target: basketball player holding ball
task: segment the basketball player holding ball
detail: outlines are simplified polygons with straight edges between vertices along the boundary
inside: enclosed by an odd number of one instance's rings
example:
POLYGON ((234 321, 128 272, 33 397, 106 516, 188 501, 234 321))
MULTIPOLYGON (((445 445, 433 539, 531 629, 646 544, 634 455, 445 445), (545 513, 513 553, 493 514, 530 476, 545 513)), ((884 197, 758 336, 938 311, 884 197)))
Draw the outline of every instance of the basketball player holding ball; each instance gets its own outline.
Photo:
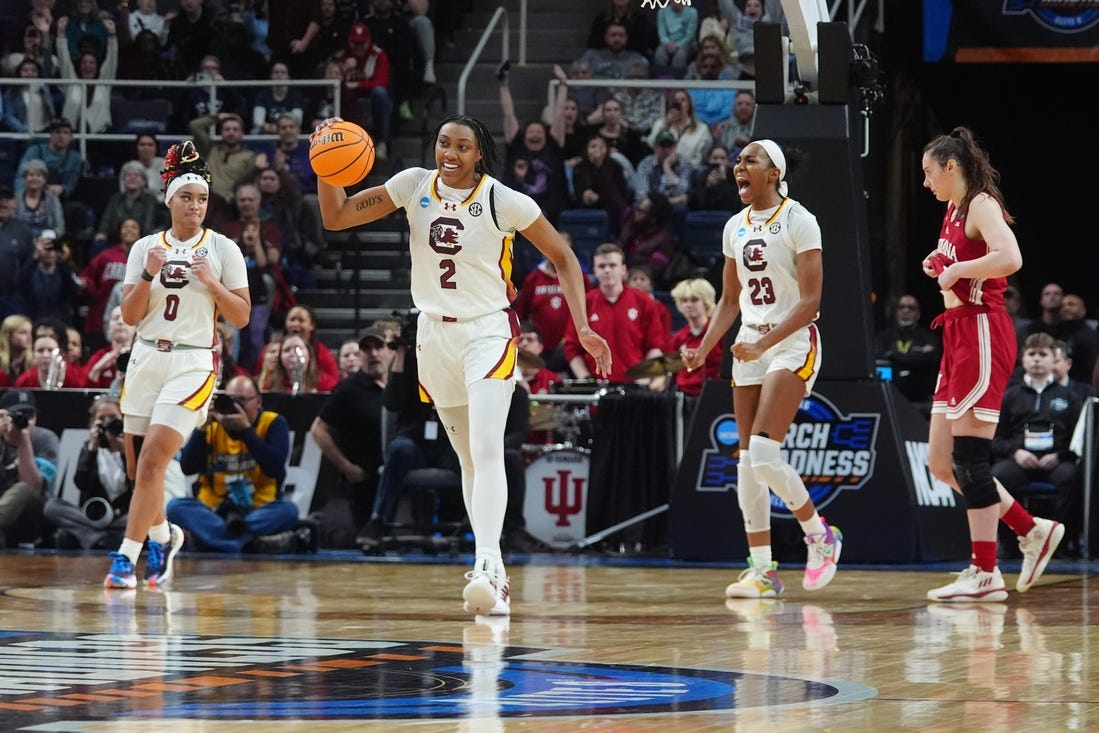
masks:
MULTIPOLYGON (((506 187, 488 173, 497 166, 497 153, 492 135, 482 122, 467 115, 444 117, 434 133, 435 170, 411 168, 398 172, 382 185, 371 187, 348 198, 342 188, 318 181, 318 195, 325 228, 336 230, 367 224, 404 207, 410 224, 411 294, 419 314, 417 344, 420 385, 435 406, 461 463, 464 502, 475 538, 476 559, 463 592, 465 611, 474 615, 510 615, 510 586, 499 545, 508 495, 504 466, 504 428, 516 382, 518 321, 510 306, 516 295, 511 280, 513 237, 518 230, 554 263, 582 345, 595 358, 599 374, 610 374, 611 356, 608 344, 588 327, 583 276, 577 258, 530 197, 506 187)), ((329 119, 319 126, 313 136, 324 135, 326 127, 340 120, 329 119)))
POLYGON ((138 328, 127 368, 121 399, 126 445, 126 464, 135 485, 124 539, 118 551, 110 553, 112 564, 104 582, 106 587, 127 590, 136 588, 135 566, 148 535, 148 555, 143 577, 146 586, 161 586, 172 578, 172 560, 184 542, 183 530, 167 521, 164 500, 164 479, 169 463, 195 428, 205 423, 209 400, 214 391, 218 369, 216 320, 219 313, 239 329, 247 324, 251 307, 245 262, 236 242, 203 226, 209 199, 209 172, 190 140, 172 147, 165 157, 165 204, 171 212, 171 228, 135 241, 128 257, 121 307, 124 321, 138 328))

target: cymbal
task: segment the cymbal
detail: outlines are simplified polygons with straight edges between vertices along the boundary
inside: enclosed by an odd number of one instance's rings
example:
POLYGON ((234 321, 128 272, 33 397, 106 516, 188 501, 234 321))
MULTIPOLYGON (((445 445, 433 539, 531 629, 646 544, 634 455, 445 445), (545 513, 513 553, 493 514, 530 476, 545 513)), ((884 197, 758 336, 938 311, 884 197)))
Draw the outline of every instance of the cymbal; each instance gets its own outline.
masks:
POLYGON ((655 378, 680 371, 685 368, 682 356, 679 352, 668 352, 645 360, 629 368, 626 373, 627 378, 632 379, 655 378))
POLYGON ((517 360, 521 369, 540 369, 546 366, 544 361, 538 356, 523 349, 518 349, 518 355, 517 360))
POLYGON ((530 430, 542 431, 555 430, 558 426, 558 422, 557 413, 552 403, 546 403, 530 402, 530 430))

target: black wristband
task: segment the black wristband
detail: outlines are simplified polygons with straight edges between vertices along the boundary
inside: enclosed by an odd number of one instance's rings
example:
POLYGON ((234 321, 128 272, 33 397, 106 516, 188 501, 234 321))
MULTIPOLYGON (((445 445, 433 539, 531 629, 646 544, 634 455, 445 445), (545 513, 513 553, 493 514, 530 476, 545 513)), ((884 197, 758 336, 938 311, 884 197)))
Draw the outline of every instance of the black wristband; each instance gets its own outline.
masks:
POLYGON ((147 269, 143 269, 142 275, 142 279, 148 282, 153 282, 154 276, 149 273, 147 269))

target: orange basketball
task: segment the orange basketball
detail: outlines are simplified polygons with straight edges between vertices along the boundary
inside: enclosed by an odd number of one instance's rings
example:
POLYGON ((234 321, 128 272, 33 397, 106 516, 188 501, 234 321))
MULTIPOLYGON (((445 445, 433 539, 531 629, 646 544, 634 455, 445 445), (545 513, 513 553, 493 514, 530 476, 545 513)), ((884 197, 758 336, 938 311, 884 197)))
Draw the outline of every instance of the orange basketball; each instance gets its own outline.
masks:
POLYGON ((373 140, 363 128, 351 122, 341 121, 328 126, 321 133, 313 136, 310 141, 309 155, 311 166, 318 177, 330 185, 344 187, 352 186, 363 180, 372 168, 375 158, 375 149, 373 140))

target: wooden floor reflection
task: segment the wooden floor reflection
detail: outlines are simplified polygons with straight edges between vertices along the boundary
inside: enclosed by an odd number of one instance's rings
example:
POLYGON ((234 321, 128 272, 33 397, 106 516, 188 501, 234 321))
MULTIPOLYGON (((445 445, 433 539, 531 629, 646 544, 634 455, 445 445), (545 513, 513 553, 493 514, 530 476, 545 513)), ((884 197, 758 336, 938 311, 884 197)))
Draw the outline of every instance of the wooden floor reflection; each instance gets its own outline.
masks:
POLYGON ((103 557, 0 554, 4 592, 0 644, 0 730, 87 731, 387 731, 509 733, 765 731, 775 733, 814 731, 1082 731, 1099 729, 1099 667, 1090 664, 1099 647, 1093 610, 1097 582, 1084 565, 1058 565, 1024 596, 1013 592, 1006 603, 965 606, 930 605, 923 600, 926 589, 949 581, 945 571, 884 571, 844 568, 830 587, 812 594, 801 590, 794 569, 786 571, 788 596, 780 602, 724 601, 723 588, 738 572, 730 568, 606 566, 584 558, 557 565, 550 556, 512 565, 513 618, 479 624, 460 608, 464 565, 366 561, 332 562, 258 561, 182 556, 171 591, 107 592, 99 585, 107 564, 103 557))

